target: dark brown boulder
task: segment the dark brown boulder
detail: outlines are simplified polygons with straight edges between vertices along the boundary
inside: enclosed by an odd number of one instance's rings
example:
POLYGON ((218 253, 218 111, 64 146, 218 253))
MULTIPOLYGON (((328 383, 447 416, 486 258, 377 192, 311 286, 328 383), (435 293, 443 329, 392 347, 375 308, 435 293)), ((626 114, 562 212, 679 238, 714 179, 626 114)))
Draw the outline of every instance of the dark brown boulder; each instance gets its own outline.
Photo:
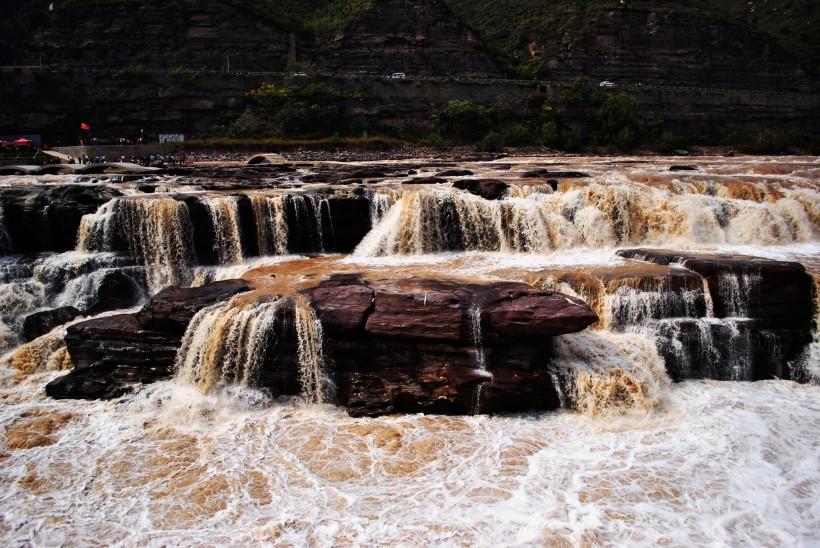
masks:
POLYGON ((558 179, 565 178, 586 178, 590 176, 584 172, 566 171, 551 171, 545 168, 539 168, 537 169, 529 170, 522 173, 520 177, 523 178, 544 178, 549 177, 558 179))
POLYGON ((27 315, 23 322, 23 339, 27 342, 31 341, 49 332, 56 327, 66 323, 81 315, 81 311, 71 306, 64 306, 57 308, 37 312, 27 315))
POLYGON ((154 295, 136 316, 137 322, 149 329, 162 330, 181 335, 183 334, 190 320, 200 309, 217 303, 226 301, 237 294, 251 289, 250 284, 244 280, 227 280, 215 282, 201 287, 188 288, 168 287, 154 295))
POLYGON ((581 331, 598 320, 597 315, 583 302, 575 298, 559 293, 546 294, 538 290, 511 288, 500 290, 498 294, 493 296, 492 302, 485 305, 484 312, 488 319, 489 327, 497 337, 505 339, 523 339, 542 336, 552 336, 581 331))
POLYGON ((102 317, 78 323, 68 327, 65 342, 75 368, 70 374, 54 381, 48 393, 54 397, 94 399, 105 397, 116 397, 127 391, 126 387, 137 382, 150 382, 172 376, 175 357, 188 323, 201 308, 229 300, 232 296, 250 289, 249 284, 243 280, 227 280, 196 288, 168 287, 157 294, 137 313, 102 317))
POLYGON ((581 330, 598 319, 582 302, 557 293, 550 294, 520 283, 466 284, 428 280, 409 280, 366 282, 354 276, 339 276, 305 292, 322 320, 327 337, 326 344, 333 361, 338 400, 353 416, 375 416, 386 413, 415 412, 454 414, 552 409, 558 406, 558 397, 546 368, 551 350, 551 335, 581 330), (480 399, 476 401, 479 385, 483 385, 480 399))
POLYGON ((509 187, 508 183, 494 179, 470 179, 468 180, 460 180, 453 183, 454 187, 482 197, 488 200, 497 200, 503 197, 509 187))
POLYGON ((470 176, 474 174, 474 172, 468 169, 460 169, 454 168, 452 169, 448 169, 441 171, 436 174, 436 177, 453 177, 470 176))
POLYGON ((363 332, 367 317, 373 309, 374 293, 372 289, 366 285, 356 276, 348 276, 340 275, 323 282, 319 286, 310 289, 305 292, 322 323, 326 333, 333 334, 343 334, 357 332, 363 332))
POLYGON ((428 185, 441 184, 445 184, 449 180, 441 177, 433 176, 429 176, 425 177, 416 177, 412 179, 401 182, 404 184, 423 184, 428 185))
POLYGON ((145 297, 145 292, 140 284, 130 276, 121 271, 115 270, 105 274, 96 291, 96 297, 94 301, 84 312, 88 315, 94 315, 106 311, 130 308, 139 304, 145 297))
POLYGON ((456 287, 449 287, 443 284, 433 283, 421 286, 404 282, 379 284, 375 286, 375 303, 373 311, 368 317, 365 327, 367 333, 378 336, 445 341, 457 341, 463 338, 463 319, 465 311, 465 303, 469 303, 469 296, 456 287))

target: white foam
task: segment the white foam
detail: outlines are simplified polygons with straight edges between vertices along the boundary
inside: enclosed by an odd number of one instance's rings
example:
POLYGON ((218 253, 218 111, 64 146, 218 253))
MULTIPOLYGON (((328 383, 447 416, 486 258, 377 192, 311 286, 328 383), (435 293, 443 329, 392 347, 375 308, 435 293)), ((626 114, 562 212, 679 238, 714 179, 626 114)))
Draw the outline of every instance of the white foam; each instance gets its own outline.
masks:
POLYGON ((348 418, 342 410, 283 402, 265 408, 265 397, 249 390, 204 395, 193 389, 163 382, 118 403, 50 401, 38 397, 43 378, 0 388, 5 404, 0 410, 0 424, 4 429, 25 411, 68 411, 78 416, 58 433, 56 445, 9 452, 1 462, 5 527, 0 532, 5 544, 96 543, 135 545, 219 544, 236 546, 264 543, 336 545, 523 544, 666 545, 813 545, 820 542, 820 444, 820 388, 779 381, 752 383, 687 382, 672 389, 672 406, 640 418, 596 419, 568 412, 504 417, 432 417, 416 415, 366 420, 348 418))

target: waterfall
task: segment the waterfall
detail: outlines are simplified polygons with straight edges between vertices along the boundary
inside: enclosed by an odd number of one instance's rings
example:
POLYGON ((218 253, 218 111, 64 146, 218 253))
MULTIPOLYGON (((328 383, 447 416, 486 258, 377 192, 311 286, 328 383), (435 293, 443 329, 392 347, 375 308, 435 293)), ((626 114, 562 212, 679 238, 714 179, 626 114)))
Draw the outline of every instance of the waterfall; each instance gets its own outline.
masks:
POLYGON ((806 348, 795 364, 807 381, 813 384, 820 384, 820 275, 814 273, 813 277, 814 285, 814 305, 815 309, 814 328, 811 342, 806 348))
MULTIPOLYGON (((470 329, 472 341, 475 349, 476 365, 478 370, 485 372, 487 371, 487 362, 486 353, 484 348, 481 323, 482 323, 481 311, 479 305, 473 305, 468 311, 468 324, 470 329)), ((472 412, 475 416, 480 413, 480 398, 484 383, 482 382, 476 386, 474 396, 474 402, 472 412)))
POLYGON ((649 411, 659 406, 671 381, 666 373, 664 362, 650 339, 637 334, 619 334, 601 331, 592 331, 555 337, 555 349, 556 357, 550 364, 550 371, 559 379, 557 389, 577 411, 590 415, 630 412, 636 410, 649 411))
POLYGON ((250 196, 255 216, 257 228, 257 238, 260 255, 286 255, 288 251, 288 230, 286 212, 286 196, 266 196, 257 194, 250 196))
MULTIPOLYGON (((749 381, 754 380, 753 359, 752 321, 738 318, 719 319, 713 318, 676 318, 660 320, 652 324, 647 329, 637 331, 655 340, 660 353, 664 356, 670 376, 677 379, 692 378, 711 378, 721 380, 749 381)), ((770 359, 776 358, 770 354, 770 359)))
POLYGON ((366 196, 368 200, 370 210, 371 226, 375 227, 384 217, 392 206, 401 195, 399 191, 387 188, 376 188, 368 187, 366 190, 366 196))
POLYGON ((294 228, 301 240, 300 244, 307 251, 325 252, 326 248, 326 239, 333 239, 333 230, 329 199, 320 196, 309 194, 295 194, 287 196, 287 203, 295 221, 294 228), (323 212, 327 213, 328 225, 331 233, 325 235, 323 217, 323 212))
POLYGON ((817 231, 818 218, 807 189, 791 190, 784 187, 781 199, 758 202, 746 199, 698 194, 695 187, 662 187, 637 184, 591 182, 562 192, 514 192, 501 200, 490 201, 453 188, 407 189, 394 199, 371 196, 371 217, 374 222, 373 228, 354 253, 360 256, 377 256, 397 254, 416 254, 463 250, 541 253, 551 250, 584 246, 597 248, 624 245, 731 244, 782 244, 809 241, 817 231), (386 214, 383 207, 392 202, 386 214))
POLYGON ((326 361, 324 353, 324 342, 322 325, 314 310, 310 306, 303 304, 298 304, 295 311, 296 328, 298 341, 298 354, 300 381, 303 398, 309 403, 326 403, 332 400, 334 390, 332 381, 326 372, 326 361))
POLYGON ((169 198, 157 199, 125 199, 120 201, 117 215, 124 235, 128 242, 133 257, 144 265, 149 289, 154 292, 169 285, 188 285, 193 277, 191 267, 196 263, 193 245, 193 230, 188 209, 185 203, 169 198))
POLYGON ((695 317, 699 316, 698 303, 703 301, 702 290, 695 290, 683 288, 676 291, 666 289, 663 285, 655 290, 647 290, 626 286, 621 286, 613 293, 607 293, 605 297, 606 307, 608 311, 605 328, 621 331, 634 326, 645 325, 655 319, 679 317, 695 317))
POLYGON ((214 247, 217 254, 219 264, 237 264, 243 261, 239 219, 238 200, 233 197, 207 197, 202 200, 208 208, 214 235, 214 247))
POLYGON ((759 273, 744 272, 739 274, 735 273, 722 273, 718 278, 717 290, 725 307, 725 317, 744 318, 749 316, 749 302, 751 297, 758 291, 758 287, 761 281, 761 277, 759 273))
POLYGON ((45 285, 30 279, 29 281, 0 284, 0 351, 4 351, 18 344, 24 318, 29 314, 40 308, 44 307, 47 303, 45 285))
POLYGON ((706 317, 715 317, 714 304, 708 283, 708 281, 704 276, 703 281, 703 293, 705 301, 706 309, 706 317))
POLYGON ((282 301, 276 297, 248 303, 242 295, 229 301, 202 309, 193 318, 186 331, 176 357, 176 378, 183 383, 195 386, 205 393, 227 385, 255 386, 263 363, 276 344, 275 328, 278 310, 282 301))
POLYGON ((118 207, 123 199, 116 198, 104 204, 93 214, 84 215, 81 220, 78 232, 77 250, 83 252, 92 252, 109 251, 113 249, 116 235, 118 207))

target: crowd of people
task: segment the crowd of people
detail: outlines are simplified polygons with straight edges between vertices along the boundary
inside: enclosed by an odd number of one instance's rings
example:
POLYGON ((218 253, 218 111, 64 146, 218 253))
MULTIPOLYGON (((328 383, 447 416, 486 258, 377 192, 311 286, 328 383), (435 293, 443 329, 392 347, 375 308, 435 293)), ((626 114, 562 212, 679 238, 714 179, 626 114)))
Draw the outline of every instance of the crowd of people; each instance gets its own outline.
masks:
POLYGON ((109 158, 105 155, 89 156, 85 153, 80 159, 73 159, 72 163, 79 163, 85 165, 100 164, 112 162, 130 163, 148 167, 172 167, 190 165, 191 161, 190 155, 183 151, 178 153, 176 152, 169 154, 151 154, 144 156, 138 156, 132 155, 128 156, 122 155, 118 157, 109 158))

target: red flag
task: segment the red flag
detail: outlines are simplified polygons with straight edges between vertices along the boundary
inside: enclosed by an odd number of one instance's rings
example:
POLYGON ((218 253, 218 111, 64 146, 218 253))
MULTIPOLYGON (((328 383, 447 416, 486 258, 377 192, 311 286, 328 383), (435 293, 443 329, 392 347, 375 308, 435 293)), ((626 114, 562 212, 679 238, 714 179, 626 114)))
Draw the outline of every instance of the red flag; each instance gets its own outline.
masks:
POLYGON ((91 129, 90 125, 88 123, 84 122, 83 121, 80 125, 80 129, 84 131, 90 131, 91 129))

